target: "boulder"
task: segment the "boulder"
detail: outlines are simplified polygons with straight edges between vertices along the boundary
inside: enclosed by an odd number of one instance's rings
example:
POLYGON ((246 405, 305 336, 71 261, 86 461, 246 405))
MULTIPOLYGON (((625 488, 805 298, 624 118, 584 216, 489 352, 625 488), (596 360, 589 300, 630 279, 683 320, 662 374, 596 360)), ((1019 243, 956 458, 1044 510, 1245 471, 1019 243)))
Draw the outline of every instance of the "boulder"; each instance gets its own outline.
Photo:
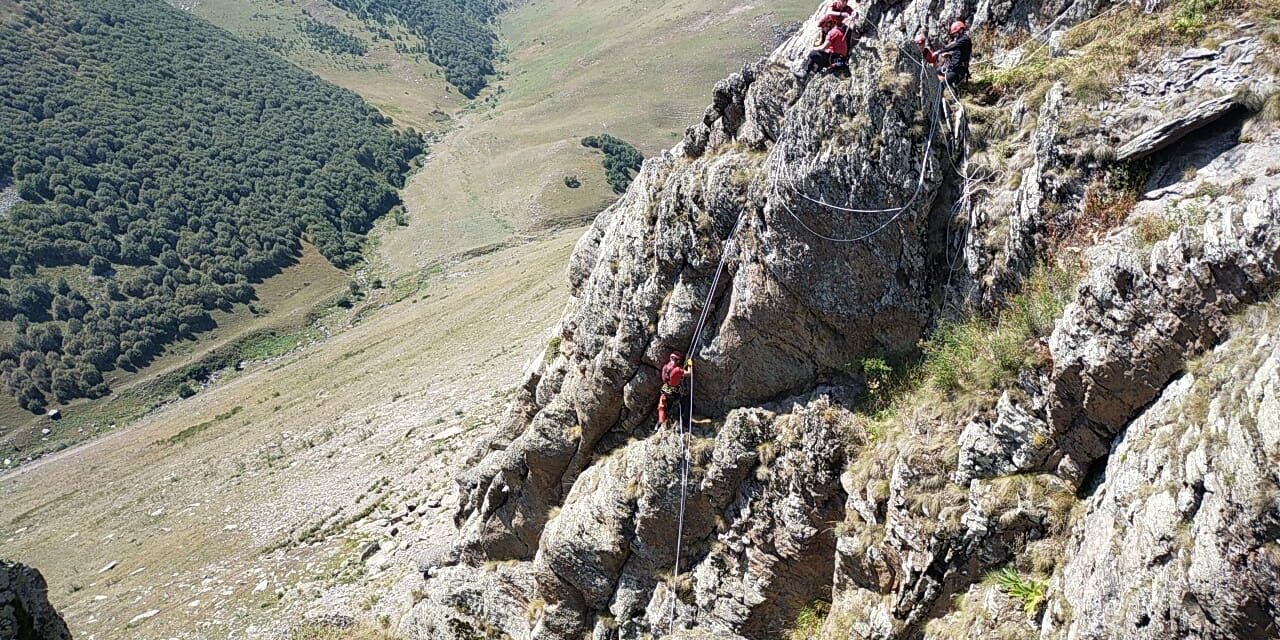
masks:
POLYGON ((34 568, 18 563, 0 559, 0 638, 18 640, 68 640, 72 637, 64 621, 48 600, 48 586, 40 572, 34 568))

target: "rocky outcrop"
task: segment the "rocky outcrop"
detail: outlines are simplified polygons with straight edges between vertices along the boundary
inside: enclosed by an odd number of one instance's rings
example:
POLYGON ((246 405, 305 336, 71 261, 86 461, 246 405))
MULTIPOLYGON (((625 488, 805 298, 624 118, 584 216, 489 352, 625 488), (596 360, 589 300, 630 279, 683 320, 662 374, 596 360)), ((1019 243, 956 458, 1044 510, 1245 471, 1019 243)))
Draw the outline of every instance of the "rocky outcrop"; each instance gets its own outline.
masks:
POLYGON ((1162 391, 1159 398, 1126 428, 1113 447, 1105 476, 1085 514, 1075 526, 1065 564, 1054 580, 1044 638, 1280 638, 1280 471, 1280 415, 1276 401, 1280 385, 1280 320, 1274 301, 1250 310, 1236 324, 1236 335, 1162 391))
POLYGON ((834 544, 830 523, 841 520, 844 497, 839 484, 845 441, 837 430, 849 422, 849 414, 833 405, 828 392, 804 403, 784 403, 781 408, 732 411, 712 433, 697 434, 687 441, 671 431, 661 431, 590 468, 579 478, 559 514, 549 522, 534 564, 539 596, 548 604, 533 629, 534 637, 577 637, 591 629, 597 638, 611 631, 626 637, 692 628, 757 637, 770 636, 775 622, 816 599, 829 597, 834 544), (690 448, 690 468, 682 469, 682 446, 690 448), (688 486, 687 501, 681 506, 680 487, 688 486), (676 550, 685 554, 677 571, 676 550))
MULTIPOLYGON (((1191 431, 1164 406, 1166 396, 1193 403, 1186 362, 1232 335, 1232 317, 1268 298, 1280 282, 1280 169, 1272 170, 1280 134, 1269 132, 1242 143, 1235 106, 1214 124, 1194 115, 1133 145, 1153 169, 1131 214, 1098 227, 1085 196, 1117 172, 1115 146, 1155 123, 1163 104, 1215 105, 1203 78, 1235 82, 1256 57, 1259 39, 1241 39, 1192 57, 1168 96, 1147 95, 1128 83, 1129 103, 1082 104, 1065 84, 1049 85, 1034 109, 1021 99, 988 120, 983 133, 1015 147, 997 168, 989 155, 968 153, 967 122, 910 50, 897 45, 941 6, 876 2, 868 6, 849 77, 821 74, 799 82, 789 69, 812 38, 812 21, 773 54, 715 85, 710 107, 674 149, 648 161, 626 194, 595 220, 575 249, 569 267, 571 298, 547 348, 533 362, 500 432, 459 478, 458 540, 424 556, 425 588, 401 630, 411 637, 632 638, 655 637, 780 638, 799 627, 834 638, 1093 637, 1274 637, 1275 582, 1253 571, 1275 565, 1274 426, 1266 421, 1270 355, 1231 375, 1256 376, 1257 412, 1238 426, 1191 431), (1019 370, 974 395, 917 386, 886 402, 883 379, 863 379, 868 361, 912 362, 929 331, 960 316, 988 325, 1044 261, 1061 260, 1081 281, 1064 313, 1060 303, 1020 347, 1036 357, 1001 354, 1019 370), (687 432, 653 424, 659 366, 692 342, 694 423, 687 432), (1197 443, 1212 433, 1230 433, 1239 444, 1210 451, 1197 443), (1237 491, 1220 480, 1228 466, 1250 476, 1237 491), (1159 597, 1111 611, 1105 603, 1135 601, 1144 584, 1159 597), (1187 521, 1204 541, 1178 546, 1187 521), (1124 444, 1167 427, 1180 435, 1124 444)), ((996 31, 1040 23, 1042 14, 1065 26, 1099 12, 1099 2, 980 3, 973 15, 996 31)))
MULTIPOLYGON (((1273 174, 1254 181, 1238 195, 1205 196, 1190 202, 1173 196, 1162 201, 1163 208, 1148 206, 1135 210, 1135 216, 1171 217, 1180 227, 1151 247, 1149 259, 1132 246, 1141 240, 1130 236, 1100 247, 1092 261, 1096 265, 1053 333, 1049 344, 1055 367, 1050 377, 1048 417, 1059 453, 1057 471, 1062 477, 1081 482, 1092 463, 1109 452, 1111 440, 1148 404, 1181 369, 1188 354, 1200 352, 1218 342, 1225 335, 1230 315, 1249 303, 1263 299, 1280 284, 1280 226, 1280 178, 1273 174)), ((1220 172, 1250 161, 1261 162, 1276 150, 1271 144, 1247 145, 1218 158, 1220 172)))
POLYGON ((48 600, 48 587, 42 575, 36 569, 14 562, 0 560, 0 638, 16 640, 70 640, 71 635, 64 621, 48 600))
POLYGON ((597 219, 576 249, 569 269, 574 296, 560 324, 559 355, 534 376, 536 389, 515 414, 527 420, 518 436, 460 480, 464 496, 459 513, 467 555, 490 558, 530 558, 536 552, 548 511, 559 505, 591 458, 650 427, 659 366, 672 349, 685 349, 708 300, 705 340, 698 345, 695 399, 699 412, 713 414, 802 391, 841 371, 861 353, 911 351, 931 317, 927 286, 929 209, 941 177, 944 132, 932 120, 938 87, 909 56, 890 49, 862 60, 855 72, 883 81, 850 86, 839 78, 825 75, 800 88, 787 67, 764 63, 737 76, 707 116, 717 115, 703 154, 685 147, 646 162, 629 193, 597 219), (848 214, 823 204, 889 209, 878 214, 848 214), (747 145, 768 147, 767 153, 735 146, 737 133, 759 136, 747 145), (856 242, 829 242, 814 233, 837 238, 867 236, 856 242), (722 259, 726 265, 717 289, 710 290, 722 259))
POLYGON ((1155 127, 1145 131, 1120 147, 1117 151, 1117 160, 1123 162, 1144 158, 1168 147, 1190 134, 1216 122, 1234 111, 1242 110, 1243 107, 1235 96, 1229 95, 1207 100, 1198 104, 1180 116, 1166 120, 1155 127))

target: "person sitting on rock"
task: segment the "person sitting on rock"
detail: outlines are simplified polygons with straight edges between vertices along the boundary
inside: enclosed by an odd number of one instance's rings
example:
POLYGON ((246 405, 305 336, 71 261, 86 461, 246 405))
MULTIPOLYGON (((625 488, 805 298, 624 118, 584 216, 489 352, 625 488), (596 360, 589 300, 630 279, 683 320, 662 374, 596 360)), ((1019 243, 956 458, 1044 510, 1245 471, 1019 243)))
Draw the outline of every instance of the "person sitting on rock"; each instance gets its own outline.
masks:
POLYGON ((848 53, 846 30, 842 23, 842 19, 839 14, 829 13, 822 18, 819 23, 820 32, 824 34, 822 43, 810 51, 802 68, 795 71, 795 75, 802 79, 815 70, 825 70, 844 60, 848 53))
MULTIPOLYGON (((667 410, 674 404, 678 415, 680 411, 680 398, 683 384, 686 373, 686 368, 682 368, 679 363, 680 353, 673 352, 670 356, 667 364, 662 368, 661 373, 662 388, 658 406, 658 424, 665 424, 667 420, 667 410)), ((691 369, 692 364, 690 360, 686 365, 687 369, 691 369)))

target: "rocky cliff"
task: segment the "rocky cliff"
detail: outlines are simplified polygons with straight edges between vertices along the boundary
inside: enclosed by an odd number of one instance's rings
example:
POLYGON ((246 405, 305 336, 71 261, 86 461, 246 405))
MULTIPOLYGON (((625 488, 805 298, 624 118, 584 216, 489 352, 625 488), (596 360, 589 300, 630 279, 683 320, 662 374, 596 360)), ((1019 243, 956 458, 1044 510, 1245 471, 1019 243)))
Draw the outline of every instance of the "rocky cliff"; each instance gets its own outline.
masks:
POLYGON ((43 576, 36 570, 23 564, 0 560, 0 638, 7 640, 70 640, 71 636, 64 621, 49 602, 47 596, 48 588, 43 576))
POLYGON ((1275 398, 1277 317, 1271 297, 1280 280, 1280 109, 1274 64, 1280 15, 1266 4, 1141 6, 1087 0, 978 3, 868 3, 847 71, 799 80, 790 71, 814 36, 813 19, 777 51, 715 85, 709 109, 673 150, 647 161, 626 195, 599 216, 578 244, 568 269, 573 294, 545 352, 534 359, 500 432, 459 479, 458 537, 422 553, 423 587, 400 631, 417 638, 646 638, 1276 637, 1280 595, 1280 425, 1275 398), (963 101, 939 83, 908 41, 954 15, 968 16, 983 45, 963 101), (671 351, 690 348, 695 364, 690 430, 655 426, 658 369, 671 351))

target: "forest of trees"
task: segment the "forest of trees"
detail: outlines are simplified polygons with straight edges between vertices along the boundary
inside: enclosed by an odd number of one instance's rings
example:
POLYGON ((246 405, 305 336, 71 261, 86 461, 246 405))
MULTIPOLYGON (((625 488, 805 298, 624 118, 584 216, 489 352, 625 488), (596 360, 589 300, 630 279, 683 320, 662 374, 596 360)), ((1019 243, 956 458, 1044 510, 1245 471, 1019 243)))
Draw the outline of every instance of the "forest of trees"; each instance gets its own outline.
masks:
POLYGON ((329 0, 332 4, 367 22, 384 23, 390 19, 396 19, 426 43, 420 50, 414 49, 401 51, 407 53, 425 53, 432 62, 444 69, 446 79, 468 98, 474 98, 486 84, 486 76, 494 73, 493 63, 497 50, 497 39, 491 28, 491 20, 501 4, 495 0, 329 0))
POLYGON ((354 56, 364 56, 368 51, 367 45, 357 37, 329 24, 308 17, 297 21, 299 30, 307 39, 312 48, 321 53, 336 55, 342 54, 354 56))
POLYGON ((637 148, 622 140, 606 133, 599 136, 589 136, 582 139, 582 143, 585 147, 600 149, 604 154, 603 164, 605 169, 606 177, 614 192, 620 194, 625 192, 635 175, 640 169, 644 158, 637 148))
POLYGON ((354 95, 155 0, 27 0, 17 9, 0 5, 0 184, 11 180, 23 199, 0 219, 0 327, 9 338, 0 347, 0 382, 27 410, 41 411, 52 398, 60 401, 106 394, 102 373, 117 368, 132 369, 150 363, 168 343, 211 328, 211 311, 250 301, 255 283, 297 260, 304 236, 338 267, 360 259, 364 237, 375 219, 395 206, 411 160, 424 150, 420 134, 392 129, 390 121, 354 95))

